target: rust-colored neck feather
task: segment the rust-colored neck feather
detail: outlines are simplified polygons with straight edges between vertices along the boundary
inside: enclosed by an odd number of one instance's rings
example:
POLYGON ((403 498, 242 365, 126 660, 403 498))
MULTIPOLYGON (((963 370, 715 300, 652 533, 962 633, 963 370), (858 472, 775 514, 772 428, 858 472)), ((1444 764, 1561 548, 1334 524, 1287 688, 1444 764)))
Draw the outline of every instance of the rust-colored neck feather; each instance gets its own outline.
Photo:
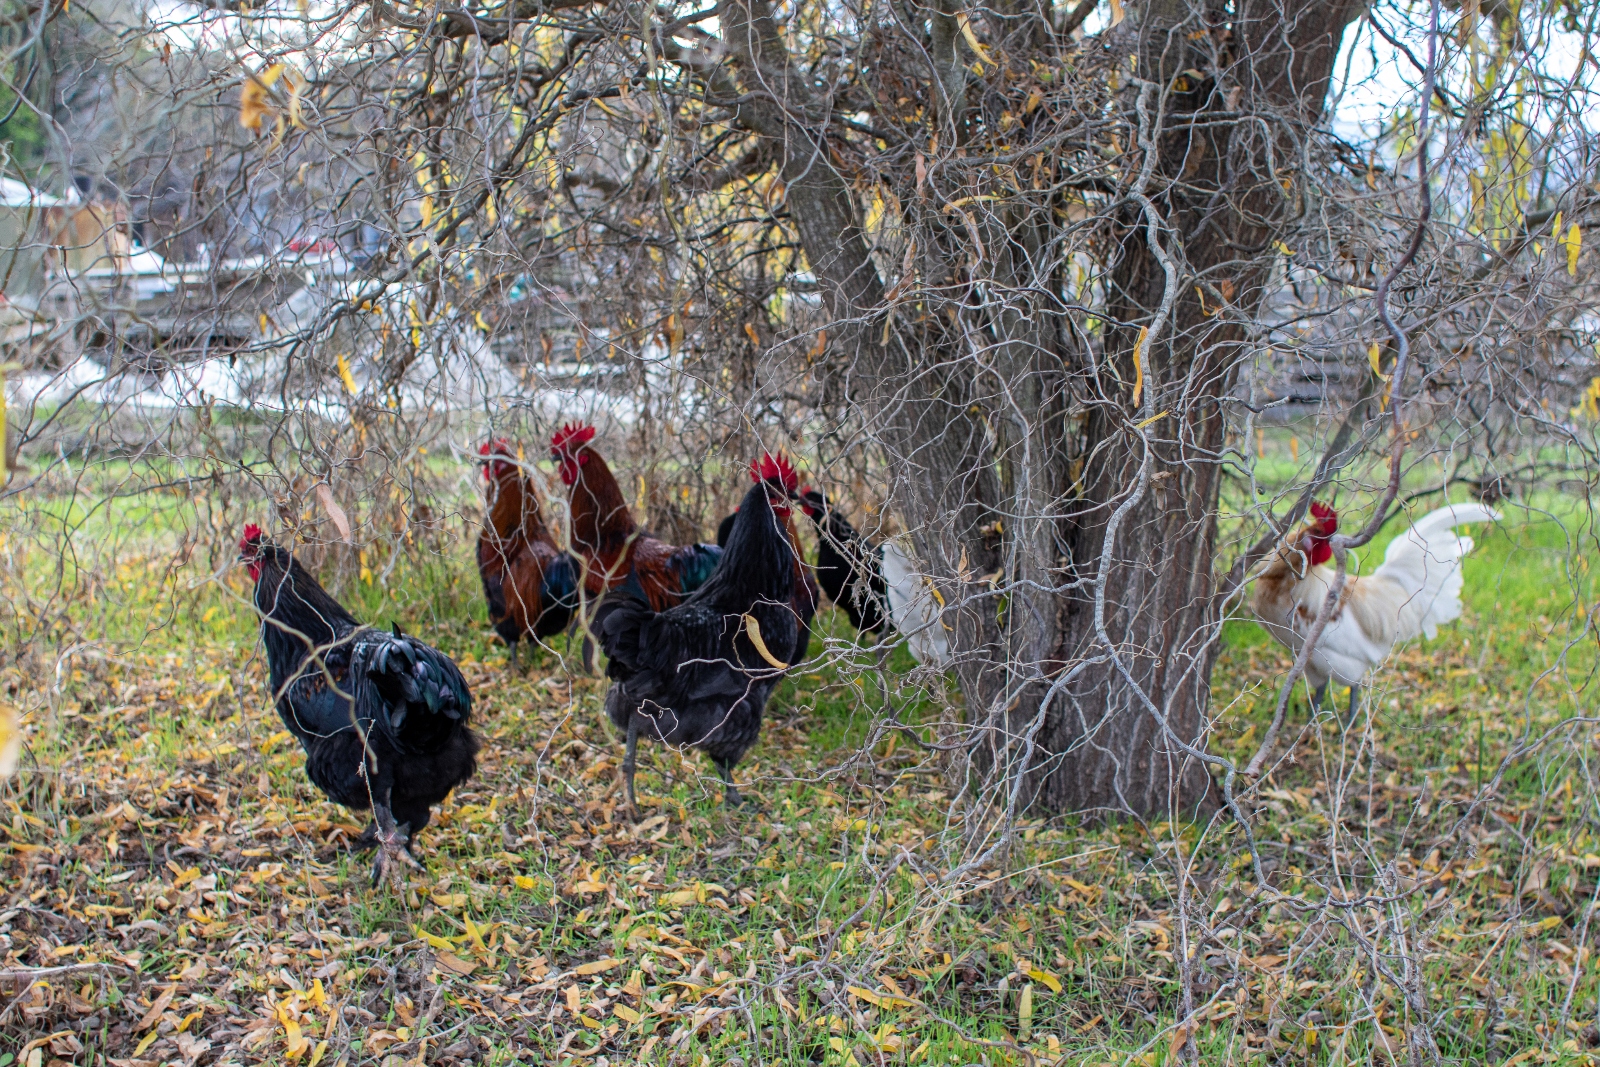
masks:
POLYGON ((592 552, 608 551, 637 533, 637 527, 619 485, 603 458, 587 444, 574 454, 575 459, 582 453, 587 453, 587 458, 577 466, 578 476, 570 490, 570 502, 572 521, 572 537, 574 546, 592 552))
POLYGON ((494 479, 489 521, 494 533, 502 539, 508 539, 516 532, 522 520, 526 500, 528 495, 519 472, 514 467, 494 479))
POLYGON ((520 530, 528 540, 549 541, 551 537, 544 521, 538 495, 526 476, 514 467, 497 477, 495 481, 496 489, 489 516, 490 525, 500 540, 509 540, 520 530))

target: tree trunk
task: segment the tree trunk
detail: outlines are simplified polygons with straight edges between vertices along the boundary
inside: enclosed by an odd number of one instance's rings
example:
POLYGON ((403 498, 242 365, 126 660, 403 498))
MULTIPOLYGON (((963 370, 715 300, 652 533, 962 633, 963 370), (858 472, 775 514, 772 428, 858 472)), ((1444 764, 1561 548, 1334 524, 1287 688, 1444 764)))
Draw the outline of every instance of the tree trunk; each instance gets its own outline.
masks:
MULTIPOLYGON (((1152 0, 1107 35, 1131 76, 1117 96, 1139 174, 1118 191, 1116 238, 1106 252, 1106 320, 1100 346, 1085 343, 1064 309, 1064 280, 1048 256, 1055 216, 1003 207, 979 217, 959 201, 927 203, 921 180, 900 196, 923 277, 951 289, 982 284, 977 296, 944 304, 928 296, 917 315, 891 316, 848 184, 828 147, 827 112, 796 77, 763 0, 748 0, 723 20, 744 98, 740 117, 779 154, 797 232, 830 306, 834 343, 850 354, 860 402, 897 468, 897 501, 944 598, 979 771, 995 798, 1065 810, 1158 817, 1203 811, 1219 799, 1199 754, 1220 624, 1213 572, 1226 399, 1245 353, 1243 327, 1266 298, 1275 240, 1298 209, 1285 173, 1321 112, 1343 28, 1362 8, 1353 0, 1291 0, 1287 3, 1191 6, 1180 0, 1152 0)), ((956 7, 942 4, 932 18, 936 127, 959 140, 967 74, 953 32, 956 7)))

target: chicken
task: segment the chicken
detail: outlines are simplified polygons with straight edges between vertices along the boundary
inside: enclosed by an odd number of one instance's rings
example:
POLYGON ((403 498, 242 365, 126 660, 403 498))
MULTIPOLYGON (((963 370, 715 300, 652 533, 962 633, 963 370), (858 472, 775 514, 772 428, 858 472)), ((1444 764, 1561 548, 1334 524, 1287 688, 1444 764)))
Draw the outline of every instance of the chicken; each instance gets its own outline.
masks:
MULTIPOLYGON (((1320 708, 1331 680, 1351 687, 1350 716, 1355 717, 1359 688, 1387 659, 1395 646, 1423 634, 1432 639, 1438 628, 1461 615, 1462 558, 1474 548, 1472 538, 1454 534, 1454 527, 1468 523, 1499 521, 1499 513, 1480 504, 1457 504, 1434 510, 1389 544, 1382 564, 1369 576, 1348 575, 1337 605, 1316 643, 1305 672, 1320 708)), ((1338 532, 1338 514, 1325 503, 1311 504, 1311 520, 1287 539, 1257 571, 1252 609, 1266 631, 1298 655, 1336 575, 1329 540, 1338 532)))
POLYGON ((485 457, 484 476, 488 484, 489 517, 477 543, 477 561, 493 627, 509 647, 512 664, 516 665, 520 641, 525 634, 541 640, 563 632, 571 621, 579 600, 578 577, 580 568, 572 556, 559 548, 545 523, 534 488, 519 467, 511 444, 501 437, 482 445, 479 453, 485 457))
POLYGON ((885 612, 888 602, 880 549, 872 547, 840 513, 832 508, 824 492, 807 486, 799 493, 800 507, 816 526, 818 533, 818 550, 815 570, 820 586, 834 604, 846 612, 858 632, 885 632, 890 628, 885 612))
POLYGON ((583 586, 591 596, 599 596, 634 576, 654 610, 660 611, 677 604, 708 580, 721 555, 721 548, 707 544, 673 546, 639 529, 612 473, 601 455, 589 444, 596 432, 592 426, 569 424, 553 436, 550 450, 564 484, 569 487, 572 547, 582 563, 583 586))
MULTIPOLYGON (((817 609, 821 602, 822 591, 811 567, 804 562, 804 555, 791 513, 785 520, 786 531, 794 550, 796 581, 791 602, 799 622, 795 645, 787 660, 792 666, 808 659, 812 623, 817 609)), ((717 532, 717 546, 725 547, 738 514, 737 508, 720 521, 717 532)), ((792 498, 799 480, 792 469, 785 464, 787 483, 785 487, 792 498)))
POLYGON ((890 614, 893 624, 907 639, 908 650, 919 663, 932 665, 942 669, 948 667, 952 661, 947 634, 941 617, 943 605, 935 588, 921 570, 905 544, 898 540, 888 540, 880 547, 882 565, 890 614))
POLYGON ((374 820, 357 844, 379 847, 373 869, 374 884, 398 872, 398 862, 419 866, 412 855, 417 833, 430 822, 430 809, 475 772, 479 741, 469 728, 471 697, 465 680, 451 658, 394 627, 392 634, 365 627, 336 602, 289 552, 265 538, 257 525, 246 526, 239 550, 255 585, 254 603, 262 619, 262 637, 278 713, 306 751, 308 778, 333 801, 355 811, 373 810, 374 820))
POLYGON ((787 528, 790 492, 785 485, 786 464, 768 455, 753 470, 759 481, 745 495, 721 561, 711 578, 679 605, 658 613, 651 607, 636 575, 602 601, 593 627, 608 658, 607 675, 614 681, 606 699, 607 714, 627 738, 623 770, 628 801, 633 805, 637 740, 642 733, 665 745, 695 747, 707 753, 725 784, 725 803, 735 806, 741 801, 731 771, 758 737, 765 704, 789 665, 772 651, 794 648, 800 625, 792 604, 796 574, 794 546, 787 528))

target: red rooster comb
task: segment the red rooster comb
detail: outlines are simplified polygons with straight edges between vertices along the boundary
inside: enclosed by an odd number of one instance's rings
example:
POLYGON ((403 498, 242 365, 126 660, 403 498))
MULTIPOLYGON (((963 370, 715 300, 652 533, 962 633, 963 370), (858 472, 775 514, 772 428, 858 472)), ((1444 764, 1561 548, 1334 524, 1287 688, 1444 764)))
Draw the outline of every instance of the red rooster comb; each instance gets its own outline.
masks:
POLYGON ((484 456, 497 455, 513 456, 516 452, 508 438, 502 437, 497 437, 483 443, 479 450, 479 454, 484 456))
POLYGON ((263 536, 263 531, 259 525, 252 523, 246 525, 240 543, 241 551, 247 551, 254 549, 263 536))
POLYGON ((596 429, 591 425, 570 423, 563 426, 551 439, 551 452, 563 453, 586 444, 596 436, 596 429))
POLYGON ((1315 500, 1310 506, 1310 513, 1316 521, 1316 532, 1324 536, 1330 536, 1337 532, 1338 526, 1338 514, 1330 505, 1315 500))
POLYGON ((788 492, 792 493, 798 488, 798 475, 786 457, 781 454, 775 455, 766 451, 759 460, 751 464, 750 473, 753 482, 777 480, 788 492))

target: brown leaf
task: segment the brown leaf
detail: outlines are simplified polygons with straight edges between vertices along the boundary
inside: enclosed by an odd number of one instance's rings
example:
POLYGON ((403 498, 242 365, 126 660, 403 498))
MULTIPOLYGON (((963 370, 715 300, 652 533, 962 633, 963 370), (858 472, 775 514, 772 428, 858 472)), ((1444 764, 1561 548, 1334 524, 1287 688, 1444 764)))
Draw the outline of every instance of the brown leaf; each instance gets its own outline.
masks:
POLYGON ((449 952, 439 952, 436 957, 436 962, 442 967, 456 974, 465 976, 470 974, 479 967, 477 963, 464 960, 449 952))
POLYGON ((314 490, 319 501, 339 531, 343 540, 353 543, 352 538, 352 531, 347 514, 334 499, 327 483, 319 483, 314 490))
POLYGON ((149 1010, 135 1026, 135 1032, 149 1029, 157 1024, 167 1009, 176 993, 177 987, 175 984, 166 987, 165 991, 158 997, 149 1010))
POLYGON ((623 965, 623 960, 613 958, 604 959, 583 964, 576 968, 573 973, 579 976, 588 976, 604 972, 623 965))

